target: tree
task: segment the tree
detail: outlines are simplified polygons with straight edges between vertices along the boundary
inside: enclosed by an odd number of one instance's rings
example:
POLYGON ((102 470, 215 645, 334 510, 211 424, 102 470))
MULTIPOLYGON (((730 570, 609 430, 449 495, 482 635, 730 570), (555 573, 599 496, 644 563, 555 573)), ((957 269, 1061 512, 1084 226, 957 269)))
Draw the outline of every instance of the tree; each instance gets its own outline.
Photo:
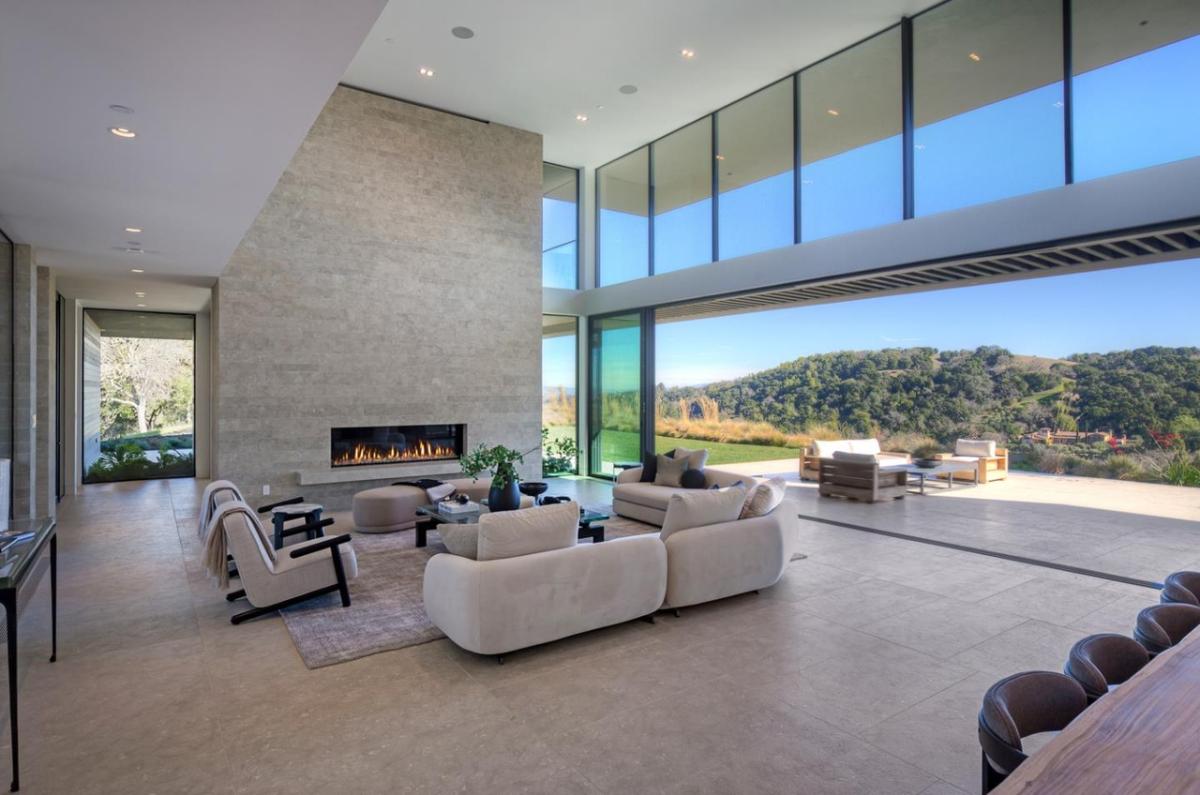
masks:
POLYGON ((190 393, 192 362, 192 349, 190 343, 184 340, 129 337, 105 337, 103 341, 101 367, 101 403, 113 403, 130 407, 134 412, 138 432, 144 433, 150 430, 152 423, 174 398, 177 403, 181 398, 180 379, 185 376, 188 382, 186 393, 190 393))

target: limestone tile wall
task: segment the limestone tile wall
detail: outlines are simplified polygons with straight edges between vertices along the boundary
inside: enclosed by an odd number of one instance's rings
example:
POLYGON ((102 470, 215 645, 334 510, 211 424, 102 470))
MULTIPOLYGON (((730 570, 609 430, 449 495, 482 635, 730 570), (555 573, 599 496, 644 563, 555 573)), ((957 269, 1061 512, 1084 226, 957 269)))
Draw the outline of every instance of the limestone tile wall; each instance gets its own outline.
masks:
MULTIPOLYGON (((295 471, 328 467, 330 427, 403 423, 466 422, 470 446, 483 441, 533 450, 539 446, 541 317, 540 257, 541 137, 528 132, 474 121, 339 86, 227 266, 214 295, 214 475, 234 480, 260 501, 262 484, 270 484, 273 498, 298 492, 295 471)), ((367 466, 360 483, 302 489, 305 495, 342 508, 371 475, 367 466)), ((539 452, 527 458, 526 473, 540 471, 539 452)))
POLYGON ((15 297, 13 330, 15 351, 13 367, 13 462, 12 466, 13 496, 12 508, 13 516, 17 518, 34 516, 37 509, 36 487, 38 450, 36 443, 37 401, 36 385, 37 375, 37 270, 33 260, 33 249, 27 245, 16 245, 15 252, 13 287, 15 297))

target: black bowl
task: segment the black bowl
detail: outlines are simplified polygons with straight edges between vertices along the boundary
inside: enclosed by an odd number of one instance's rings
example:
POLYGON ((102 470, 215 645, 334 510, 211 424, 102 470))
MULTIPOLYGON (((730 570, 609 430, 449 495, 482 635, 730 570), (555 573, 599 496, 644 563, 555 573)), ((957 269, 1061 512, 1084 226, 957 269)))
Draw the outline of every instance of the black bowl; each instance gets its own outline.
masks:
POLYGON ((531 481, 519 483, 519 489, 522 494, 536 498, 548 490, 548 484, 543 482, 531 481))
POLYGON ((920 468, 929 469, 934 468, 940 464, 939 459, 919 458, 913 461, 914 465, 920 468))

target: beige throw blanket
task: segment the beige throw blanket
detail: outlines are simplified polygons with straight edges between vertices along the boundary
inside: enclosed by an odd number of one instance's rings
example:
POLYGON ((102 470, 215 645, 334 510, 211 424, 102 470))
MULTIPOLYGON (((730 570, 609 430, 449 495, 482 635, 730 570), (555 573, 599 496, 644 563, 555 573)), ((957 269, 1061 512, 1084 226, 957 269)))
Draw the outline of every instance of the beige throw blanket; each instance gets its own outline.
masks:
POLYGON ((224 491, 229 491, 236 501, 246 502, 239 489, 231 481, 218 479, 210 482, 205 488, 201 499, 197 532, 199 538, 202 543, 206 541, 208 531, 211 525, 211 519, 217 507, 215 501, 218 494, 224 491))
POLYGON ((220 588, 227 588, 229 584, 228 544, 223 522, 226 517, 238 513, 244 514, 252 529, 259 534, 259 544, 264 544, 269 557, 273 558, 273 550, 264 535, 256 513, 243 501, 237 500, 224 503, 217 507, 211 518, 204 543, 203 562, 207 573, 217 581, 220 588))

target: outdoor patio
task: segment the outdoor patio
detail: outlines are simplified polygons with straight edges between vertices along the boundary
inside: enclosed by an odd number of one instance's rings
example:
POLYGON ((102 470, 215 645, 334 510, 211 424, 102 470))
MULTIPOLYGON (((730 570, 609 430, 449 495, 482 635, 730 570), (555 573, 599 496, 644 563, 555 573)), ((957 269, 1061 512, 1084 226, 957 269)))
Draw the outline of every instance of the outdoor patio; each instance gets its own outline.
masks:
POLYGON ((927 486, 925 496, 910 494, 906 499, 870 504, 819 497, 815 482, 799 480, 795 461, 783 460, 722 467, 749 474, 785 477, 805 516, 1102 572, 1108 574, 1157 582, 1173 571, 1200 567, 1200 489, 1117 480, 1011 472, 1007 479, 980 486, 956 482, 951 490, 939 482, 927 486))

